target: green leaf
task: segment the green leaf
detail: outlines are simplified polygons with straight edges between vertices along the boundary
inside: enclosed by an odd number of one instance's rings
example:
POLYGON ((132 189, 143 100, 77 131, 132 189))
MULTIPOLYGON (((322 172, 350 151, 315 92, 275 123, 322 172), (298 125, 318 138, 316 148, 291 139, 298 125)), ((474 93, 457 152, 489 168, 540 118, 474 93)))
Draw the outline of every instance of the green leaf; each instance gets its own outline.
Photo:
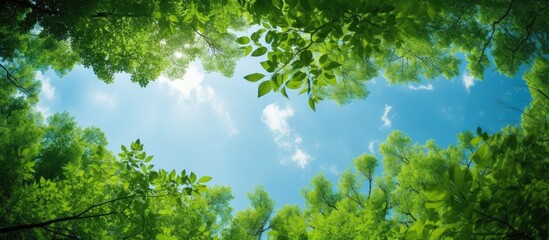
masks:
POLYGON ((429 239, 433 240, 437 240, 442 238, 441 237, 444 233, 446 230, 446 228, 444 227, 440 227, 442 228, 438 228, 431 232, 429 239))
POLYGON ((289 99, 289 98, 287 94, 286 89, 285 87, 282 87, 281 92, 282 95, 288 99, 289 99))
POLYGON ((190 183, 195 183, 197 177, 196 176, 192 171, 189 178, 190 183))
POLYGON ((324 78, 328 84, 332 85, 336 85, 337 83, 335 76, 328 72, 324 72, 323 74, 324 78))
POLYGON ((306 64, 304 65, 309 65, 312 61, 313 60, 312 56, 312 52, 309 50, 304 50, 306 51, 301 52, 300 56, 300 60, 304 62, 306 64))
POLYGON ((325 70, 329 70, 337 68, 341 66, 342 64, 339 63, 334 61, 331 61, 325 68, 325 70))
POLYGON ((312 97, 309 97, 308 103, 309 103, 310 108, 314 111, 316 111, 315 104, 315 103, 312 97))
POLYGON ((170 236, 163 234, 160 233, 156 235, 156 240, 177 240, 177 238, 175 237, 170 236))
POLYGON ((198 183, 204 183, 208 182, 213 178, 209 176, 204 176, 202 177, 198 180, 198 183))
POLYGON ((274 37, 276 34, 274 31, 271 31, 267 32, 267 33, 265 37, 265 42, 270 44, 273 41, 274 37))
POLYGON ((274 69, 273 65, 271 61, 267 60, 268 61, 263 61, 260 63, 263 68, 268 72, 273 72, 274 70, 274 69))
POLYGON ((323 65, 327 60, 328 58, 328 54, 326 54, 322 55, 319 59, 319 64, 323 65))
POLYGON ((266 29, 261 29, 251 34, 251 40, 252 40, 257 43, 265 30, 266 29))
POLYGON ((446 189, 438 188, 434 188, 436 189, 429 190, 425 193, 427 193, 427 200, 434 201, 442 201, 445 199, 447 195, 447 191, 444 190, 446 189))
POLYGON ((161 12, 154 12, 153 15, 154 18, 159 19, 160 19, 162 15, 161 12))
POLYGON ((168 177, 170 180, 175 179, 176 172, 174 171, 176 170, 172 170, 169 175, 168 177))
POLYGON ((474 146, 475 146, 483 139, 480 137, 476 137, 472 139, 471 138, 470 144, 474 146))
POLYGON ((258 97, 261 97, 268 93, 272 90, 272 86, 271 81, 265 81, 261 83, 258 88, 258 97))
POLYGON ((247 56, 253 49, 252 46, 247 46, 246 48, 245 46, 244 52, 245 54, 243 55, 247 56))
POLYGON ((265 75, 260 73, 255 73, 248 75, 244 77, 247 80, 251 82, 256 82, 260 80, 265 77, 265 75))
POLYGON ((482 135, 483 131, 482 128, 478 127, 477 126, 476 133, 477 131, 477 135, 480 135, 478 136, 482 135))
POLYGON ((380 8, 379 13, 387 13, 392 11, 396 8, 392 6, 384 6, 380 8))
POLYGON ((287 82, 286 83, 286 87, 290 88, 288 89, 294 89, 292 90, 299 89, 303 83, 303 81, 294 79, 291 80, 287 82))
POLYGON ((238 43, 242 45, 248 44, 250 42, 250 38, 246 36, 241 36, 243 37, 239 37, 236 41, 238 43))
POLYGON ((169 15, 171 16, 168 16, 168 20, 171 22, 178 22, 178 20, 177 16, 173 15, 169 15))
POLYGON ((429 209, 435 209, 435 210, 440 208, 440 207, 444 206, 444 201, 426 201, 425 203, 425 207, 429 209))
POLYGON ((260 47, 258 48, 252 52, 251 56, 258 57, 256 56, 261 56, 267 53, 267 51, 268 51, 266 47, 260 47))

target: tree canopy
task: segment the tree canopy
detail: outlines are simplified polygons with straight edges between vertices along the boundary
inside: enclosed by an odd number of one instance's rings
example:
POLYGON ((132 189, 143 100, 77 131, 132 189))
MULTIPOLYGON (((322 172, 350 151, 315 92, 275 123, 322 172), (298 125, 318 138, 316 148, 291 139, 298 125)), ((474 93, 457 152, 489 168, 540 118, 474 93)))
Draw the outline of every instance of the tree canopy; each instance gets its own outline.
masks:
POLYGON ((549 55, 547 0, 410 1, 390 0, 381 2, 361 1, 263 0, 185 1, 118 1, 6 0, 0 2, 0 65, 3 77, 0 83, 0 166, 4 167, 0 179, 0 237, 14 239, 95 239, 100 238, 189 239, 446 239, 549 239, 549 122, 549 55), (341 173, 336 184, 322 174, 318 174, 302 192, 306 206, 286 205, 275 211, 275 203, 261 186, 249 194, 250 206, 234 214, 228 202, 233 198, 229 187, 207 186, 211 176, 198 177, 194 172, 157 169, 139 139, 122 148, 118 155, 107 149, 107 138, 101 130, 93 127, 82 129, 69 113, 57 113, 45 119, 36 110, 40 83, 35 78, 37 72, 49 69, 65 74, 78 64, 92 68, 99 79, 109 83, 117 73, 129 73, 133 81, 143 86, 163 75, 181 77, 190 62, 199 60, 208 71, 218 71, 227 76, 232 74, 237 60, 248 55, 257 58, 264 71, 245 75, 246 81, 258 82, 258 97, 274 91, 288 98, 287 88, 306 95, 313 111, 319 101, 327 98, 343 103, 368 97, 367 81, 381 75, 393 84, 454 77, 460 74, 464 60, 471 75, 481 80, 486 69, 493 66, 500 73, 513 77, 520 69, 533 99, 523 113, 520 126, 509 126, 495 133, 487 133, 479 127, 476 133, 466 131, 457 136, 457 143, 446 148, 438 146, 433 139, 419 145, 401 131, 392 132, 380 147, 381 158, 366 153, 355 158, 353 167, 341 173), (375 174, 381 162, 382 174, 375 174))
MULTIPOLYGON (((267 54, 268 59, 260 64, 270 74, 263 82, 269 82, 272 89, 286 95, 286 89, 299 89, 302 93, 307 92, 313 103, 324 98, 331 98, 342 104, 356 98, 365 98, 368 94, 365 82, 381 74, 391 83, 419 82, 423 79, 429 80, 442 76, 450 79, 459 73, 461 61, 466 58, 468 71, 476 78, 482 79, 486 68, 493 63, 498 71, 509 76, 514 75, 522 64, 531 65, 536 58, 546 58, 548 51, 547 39, 548 29, 545 23, 549 20, 544 13, 549 5, 544 1, 441 1, 437 0, 409 1, 333 1, 281 0, 277 1, 245 1, 245 6, 254 24, 261 24, 259 29, 251 35, 252 44, 247 45, 253 56, 267 54)), ((257 81, 265 78, 263 74, 249 75, 249 80, 257 81)), ((250 42, 248 37, 239 38, 241 45, 250 42)), ((259 92, 263 93, 260 83, 259 92)))
POLYGON ((2 104, 0 118, 0 165, 4 166, 0 181, 0 238, 19 239, 53 239, 57 238, 76 239, 116 238, 201 239, 218 233, 228 221, 230 212, 229 202, 232 198, 229 187, 206 187, 205 183, 212 178, 207 176, 199 177, 192 172, 158 169, 151 164, 152 156, 148 156, 139 140, 121 148, 121 152, 116 156, 108 150, 106 137, 100 129, 93 127, 82 129, 68 113, 58 113, 51 116, 45 122, 29 100, 24 95, 16 94, 15 87, 3 88, 0 97, 2 104))
MULTIPOLYGON (((286 205, 274 213, 268 222, 270 239, 548 239, 549 208, 546 204, 549 200, 549 150, 547 124, 547 116, 549 99, 546 95, 548 87, 539 83, 545 82, 548 71, 547 62, 537 61, 533 70, 525 75, 534 100, 523 114, 523 119, 520 126, 508 126, 491 135, 479 128, 476 133, 466 131, 458 135, 456 144, 442 149, 433 139, 424 144, 414 143, 410 137, 399 131, 392 132, 380 147, 382 174, 372 175, 379 161, 375 156, 364 154, 355 158, 353 167, 339 174, 337 188, 322 174, 318 174, 301 193, 306 203, 303 208, 295 205, 286 205)), ((244 230, 249 226, 238 222, 238 212, 231 225, 244 230)), ((248 234, 250 238, 258 235, 248 234)))
POLYGON ((0 5, 5 11, 0 22, 0 57, 6 74, 20 80, 20 85, 25 88, 25 71, 52 68, 63 74, 77 63, 92 68, 101 81, 112 82, 115 73, 129 73, 133 81, 145 86, 162 74, 170 76, 181 76, 191 61, 200 60, 207 70, 219 71, 228 76, 232 74, 237 59, 247 55, 260 58, 264 73, 251 73, 244 78, 253 82, 262 80, 257 89, 260 97, 273 90, 287 97, 287 89, 307 93, 312 109, 319 100, 327 98, 343 103, 368 97, 368 91, 365 82, 381 74, 391 83, 407 83, 433 79, 441 76, 449 78, 458 76, 462 60, 466 60, 468 70, 475 78, 482 79, 485 69, 493 64, 499 72, 511 76, 523 65, 531 66, 537 58, 545 60, 548 52, 547 2, 540 0, 516 1, 499 0, 457 1, 424 0, 417 2, 395 0, 376 3, 365 1, 256 0, 194 1, 148 1, 144 2, 96 0, 92 1, 33 1, 7 0, 0 5), (252 27, 255 31, 249 37, 242 31, 252 27))
POLYGON ((21 67, 33 67, 34 70, 52 68, 62 73, 70 69, 77 63, 93 69, 98 78, 108 83, 113 81, 115 73, 129 73, 133 81, 145 86, 162 74, 180 77, 190 62, 199 58, 207 70, 217 70, 226 75, 231 75, 239 53, 236 47, 235 35, 230 32, 242 29, 244 22, 240 17, 238 5, 235 1, 133 1, 28 1, 10 0, 0 3, 3 10, 0 27, 0 57, 7 73, 21 67))

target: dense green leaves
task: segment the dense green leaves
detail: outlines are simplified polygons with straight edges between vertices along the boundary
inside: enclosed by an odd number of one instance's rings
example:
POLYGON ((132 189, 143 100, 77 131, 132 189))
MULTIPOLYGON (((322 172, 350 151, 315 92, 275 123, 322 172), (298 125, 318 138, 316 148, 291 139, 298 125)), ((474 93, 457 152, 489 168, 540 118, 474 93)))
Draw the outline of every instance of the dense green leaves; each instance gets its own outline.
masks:
MULTIPOLYGON (((406 1, 386 1, 378 3, 365 3, 337 1, 330 2, 281 0, 277 1, 243 1, 251 23, 261 24, 259 29, 250 35, 255 45, 268 47, 269 69, 262 65, 267 72, 283 73, 282 82, 286 84, 293 80, 291 76, 299 72, 305 72, 306 76, 301 79, 310 83, 301 85, 291 84, 291 89, 304 89, 314 99, 330 98, 342 103, 367 97, 368 92, 364 83, 382 73, 390 83, 405 83, 440 77, 452 78, 458 75, 461 60, 466 59, 468 71, 476 78, 482 79, 485 68, 493 62, 501 73, 512 76, 522 64, 531 65, 537 54, 548 54, 547 40, 542 37, 549 31, 543 24, 547 19, 545 12, 548 6, 540 1, 475 1, 471 2, 453 1, 442 3, 438 0, 428 0, 417 3, 406 1)), ((275 80, 274 74, 270 80, 275 80)))
POLYGON ((232 219, 230 227, 225 230, 222 235, 224 239, 240 239, 244 240, 249 239, 260 239, 264 232, 271 228, 268 225, 269 220, 273 212, 274 207, 274 203, 262 187, 256 187, 255 191, 247 195, 252 205, 237 213, 233 219, 232 219))
POLYGON ((24 66, 29 71, 52 68, 63 74, 77 63, 92 68, 100 79, 111 83, 115 74, 121 72, 130 73, 132 81, 144 86, 161 75, 180 77, 190 62, 200 60, 207 71, 219 71, 227 76, 231 75, 238 58, 249 55, 262 58, 261 65, 270 75, 262 81, 275 81, 272 90, 287 96, 280 88, 287 86, 310 96, 314 103, 329 98, 342 104, 354 99, 365 99, 369 94, 365 82, 381 74, 391 83, 408 83, 441 77, 452 78, 458 75, 461 61, 466 59, 468 71, 476 78, 482 79, 484 70, 493 63, 498 71, 509 76, 515 75, 521 65, 531 66, 535 59, 547 55, 549 47, 544 37, 549 29, 543 24, 547 21, 546 4, 540 0, 518 1, 466 1, 452 0, 443 4, 438 0, 426 0, 416 3, 401 0, 363 3, 359 2, 292 0, 268 1, 180 1, 141 3, 126 1, 93 0, 85 3, 54 1, 41 2, 8 0, 1 3, 0 8, 7 9, 0 19, 0 57, 8 72, 21 81, 11 81, 26 89, 24 66), (254 32, 247 36, 236 37, 234 32, 255 25, 254 32), (299 73, 300 85, 293 76, 299 73))
MULTIPOLYGON (((191 61, 200 60, 208 71, 218 71, 228 76, 232 74, 236 59, 241 57, 236 45, 236 36, 229 31, 242 29, 243 21, 240 17, 240 7, 236 1, 223 2, 183 1, 137 3, 133 1, 114 1, 104 0, 63 2, 59 1, 36 2, 32 1, 2 1, 0 7, 11 14, 2 16, 0 27, 0 58, 4 61, 20 64, 24 62, 37 62, 36 68, 53 68, 59 71, 69 70, 76 63, 92 68, 98 77, 105 82, 112 82, 114 74, 122 72, 129 73, 133 81, 145 86, 162 74, 173 77, 181 77, 191 61), (36 50, 35 44, 41 48, 36 50)), ((238 42, 246 42, 246 38, 240 38, 238 42)))
POLYGON ((549 215, 548 155, 549 69, 547 31, 547 2, 537 0, 521 1, 386 1, 382 2, 286 0, 266 1, 180 1, 158 2, 110 1, 8 1, 0 2, 0 70, 3 76, 0 91, 0 161, 3 170, 0 179, 0 233, 2 238, 17 239, 84 238, 205 239, 221 237, 227 239, 261 239, 265 232, 271 239, 356 239, 369 238, 392 239, 547 239, 549 215), (262 187, 249 194, 251 206, 231 216, 230 189, 223 187, 207 188, 208 176, 155 168, 139 140, 122 147, 118 156, 107 150, 107 139, 98 128, 81 129, 67 113, 54 114, 45 121, 34 109, 40 84, 34 79, 38 70, 53 69, 63 75, 77 63, 92 68, 100 79, 110 83, 117 72, 130 73, 132 81, 144 86, 161 75, 181 77, 190 61, 200 60, 206 70, 231 75, 236 61, 243 53, 257 58, 265 73, 250 73, 243 78, 258 83, 258 97, 273 91, 288 97, 287 88, 307 95, 309 107, 315 111, 318 102, 327 97, 341 103, 368 97, 367 81, 381 74, 391 83, 404 83, 458 75, 461 61, 467 61, 467 70, 479 80, 492 62, 500 73, 512 76, 523 66, 528 67, 524 77, 533 98, 531 105, 524 111, 520 127, 510 126, 490 135, 479 128, 476 135, 467 131, 458 136, 458 144, 442 148, 431 140, 423 144, 415 143, 402 132, 394 131, 380 147, 381 160, 371 155, 360 155, 354 161, 354 168, 342 172, 336 185, 319 173, 303 191, 305 208, 287 204, 275 213, 274 203, 262 187), (236 36, 233 32, 243 29, 245 24, 257 24, 250 36, 236 36), (380 161, 383 166, 382 174, 374 174, 380 161))

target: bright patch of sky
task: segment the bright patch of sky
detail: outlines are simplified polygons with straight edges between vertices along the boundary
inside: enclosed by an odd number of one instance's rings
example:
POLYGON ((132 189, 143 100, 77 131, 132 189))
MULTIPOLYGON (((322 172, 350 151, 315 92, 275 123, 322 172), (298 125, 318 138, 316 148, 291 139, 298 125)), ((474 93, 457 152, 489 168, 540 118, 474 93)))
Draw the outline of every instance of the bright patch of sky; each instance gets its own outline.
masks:
POLYGON ((462 77, 463 84, 465 88, 468 93, 470 92, 470 88, 474 86, 475 85, 475 81, 474 77, 472 77, 469 73, 465 72, 462 77))
POLYGON ((201 71, 199 71, 197 66, 191 65, 187 70, 184 76, 178 79, 169 79, 165 77, 160 77, 158 80, 158 84, 162 85, 166 85, 169 89, 170 94, 177 96, 179 105, 185 110, 189 111, 198 106, 199 103, 207 103, 214 111, 225 127, 230 136, 238 134, 238 129, 229 112, 225 108, 223 101, 217 96, 215 90, 209 85, 203 85, 204 75, 201 71))
POLYGON ((312 158, 310 154, 303 150, 301 144, 303 140, 300 135, 291 129, 288 123, 288 119, 294 115, 294 109, 288 105, 284 108, 282 108, 276 103, 272 103, 263 108, 261 120, 265 123, 272 133, 276 144, 281 150, 291 154, 288 158, 284 158, 280 161, 283 163, 288 163, 287 159, 302 168, 305 168, 312 158))
POLYGON ((108 109, 113 110, 116 108, 116 102, 115 97, 105 92, 98 92, 93 95, 93 99, 92 101, 94 102, 100 107, 104 106, 105 107, 108 109))
POLYGON ((429 91, 433 91, 434 89, 432 84, 430 83, 426 85, 424 85, 422 84, 417 86, 413 85, 408 85, 408 88, 415 91, 424 90, 429 91))
POLYGON ((42 72, 37 72, 35 78, 41 83, 41 87, 40 98, 43 100, 37 104, 36 109, 39 112, 45 117, 49 117, 52 113, 49 107, 45 106, 45 104, 46 104, 55 98, 55 88, 51 85, 50 80, 49 78, 45 76, 42 72))
POLYGON ((324 101, 317 105, 317 112, 310 110, 305 97, 290 93, 290 100, 272 93, 257 99, 257 84, 244 81, 242 76, 262 70, 256 59, 244 59, 237 64, 234 77, 228 79, 216 74, 205 73, 199 64, 192 64, 184 76, 174 79, 161 78, 144 88, 129 81, 129 76, 124 74, 117 75, 114 83, 108 85, 98 80, 90 69, 78 67, 61 79, 50 71, 40 76, 43 88, 37 109, 48 114, 67 111, 84 127, 97 126, 105 132, 109 140, 109 148, 117 154, 122 144, 127 145, 139 138, 148 154, 154 155, 153 165, 160 168, 192 171, 201 176, 213 176, 213 184, 230 186, 235 197, 232 203, 235 211, 242 209, 249 203, 245 196, 257 185, 263 185, 280 208, 284 204, 305 204, 299 192, 318 172, 324 172, 329 179, 336 181, 339 173, 353 166, 352 160, 364 152, 380 157, 377 149, 392 130, 401 130, 417 142, 421 143, 434 138, 439 145, 444 146, 455 143, 457 134, 464 130, 474 130, 479 126, 489 132, 494 132, 507 124, 517 124, 521 113, 507 106, 522 109, 531 100, 521 79, 510 79, 489 71, 483 81, 470 80, 470 85, 464 85, 465 74, 453 80, 437 79, 421 85, 389 85, 381 78, 367 84, 371 93, 367 99, 340 106, 330 101, 324 101), (475 91, 468 90, 474 83, 475 91))
POLYGON ((37 72, 36 75, 36 79, 40 81, 41 83, 41 94, 46 100, 50 100, 54 98, 55 96, 55 88, 51 85, 50 80, 48 77, 44 76, 41 72, 37 72))
POLYGON ((368 149, 372 155, 373 154, 374 154, 376 150, 375 149, 377 143, 378 145, 379 141, 375 140, 377 141, 370 141, 368 144, 368 149))
POLYGON ((381 121, 383 122, 383 126, 382 124, 381 128, 390 128, 392 123, 390 119, 389 118, 389 113, 391 112, 392 108, 392 106, 385 104, 384 111, 381 117, 381 121))

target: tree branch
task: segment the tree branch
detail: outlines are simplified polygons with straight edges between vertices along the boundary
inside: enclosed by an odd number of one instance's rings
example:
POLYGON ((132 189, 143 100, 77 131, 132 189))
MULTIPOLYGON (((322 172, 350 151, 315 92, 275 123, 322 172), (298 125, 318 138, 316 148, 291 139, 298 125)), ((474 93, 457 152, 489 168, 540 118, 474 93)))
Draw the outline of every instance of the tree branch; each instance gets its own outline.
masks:
POLYGON ((6 77, 9 82, 11 83, 18 89, 24 93, 28 96, 31 95, 31 92, 27 89, 20 85, 18 81, 13 75, 4 65, 0 63, 0 67, 2 67, 6 73, 6 77))
POLYGON ((307 49, 312 46, 313 42, 312 37, 313 39, 314 34, 327 25, 325 24, 316 29, 310 33, 310 41, 308 45, 303 47, 303 48, 298 49, 286 63, 281 67, 277 69, 274 73, 277 73, 289 64, 300 52, 307 49))
POLYGON ((35 10, 44 13, 55 15, 60 14, 60 12, 59 11, 50 9, 44 8, 44 6, 39 6, 34 3, 30 1, 26 1, 10 0, 9 2, 16 4, 14 5, 19 5, 20 7, 29 8, 30 8, 34 11, 35 10))
POLYGON ((2 228, 0 228, 0 233, 5 233, 23 230, 37 228, 43 228, 55 223, 62 222, 92 218, 100 217, 117 214, 121 212, 115 211, 110 212, 92 215, 83 215, 93 209, 118 201, 121 201, 127 199, 132 198, 136 196, 136 194, 130 195, 114 199, 98 204, 94 204, 82 211, 74 215, 68 217, 64 217, 51 220, 39 223, 23 224, 2 228))
POLYGON ((514 0, 511 0, 511 1, 505 13, 496 21, 492 23, 492 30, 490 36, 486 42, 485 43, 482 50, 481 55, 479 58, 477 63, 476 66, 477 67, 479 66, 485 54, 485 52, 488 46, 491 42, 495 33, 496 29, 496 26, 507 17, 510 12, 511 9, 514 2, 514 0))

